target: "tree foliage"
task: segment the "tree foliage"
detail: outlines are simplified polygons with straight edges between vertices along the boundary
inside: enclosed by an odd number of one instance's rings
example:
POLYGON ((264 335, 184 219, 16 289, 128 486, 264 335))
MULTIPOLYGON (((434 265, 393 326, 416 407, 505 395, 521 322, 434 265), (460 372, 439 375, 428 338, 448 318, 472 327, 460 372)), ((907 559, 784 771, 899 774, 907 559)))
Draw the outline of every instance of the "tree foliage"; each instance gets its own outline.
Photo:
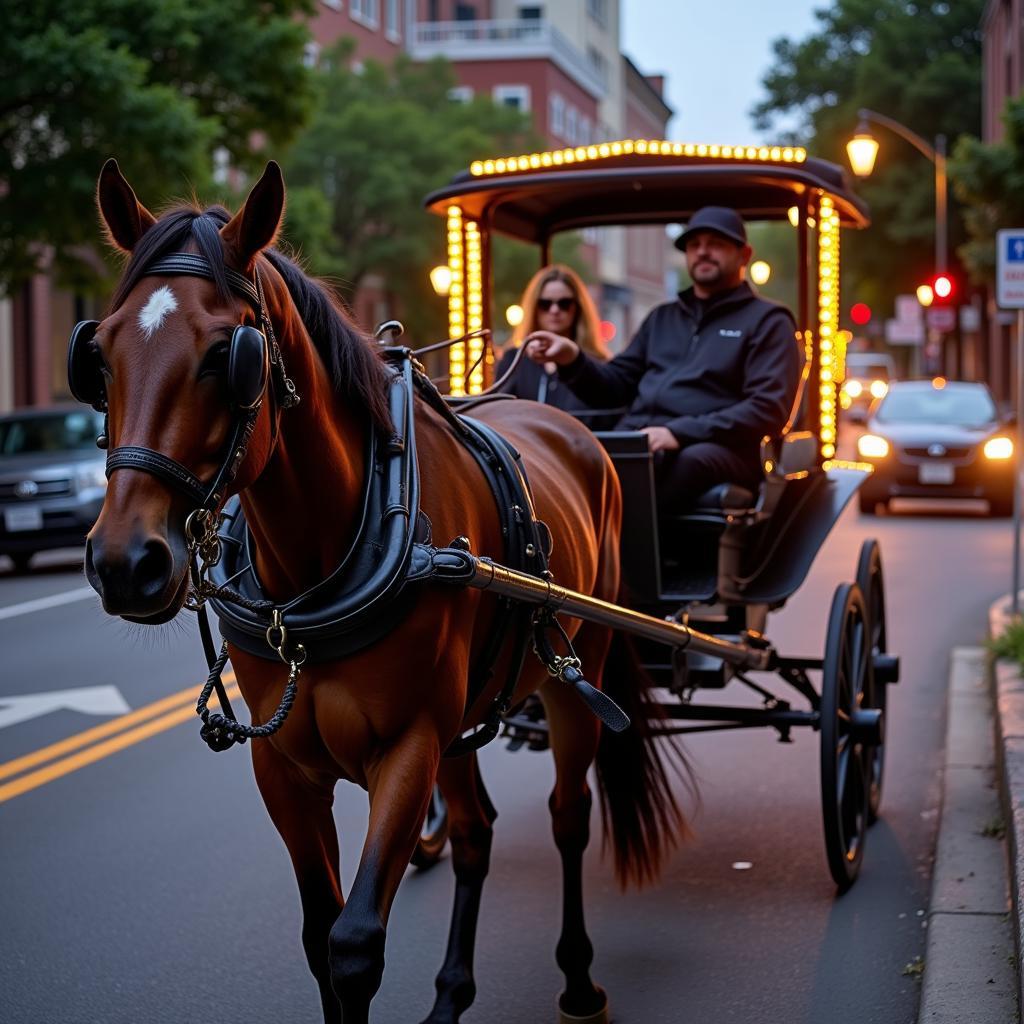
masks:
POLYGON ((958 249, 963 262, 976 282, 990 284, 994 278, 996 257, 995 236, 999 229, 1024 224, 1024 99, 1010 100, 1003 117, 1006 130, 1004 141, 993 144, 983 144, 978 138, 964 136, 958 143, 949 169, 956 181, 957 196, 964 204, 964 217, 969 240, 958 249))
MULTIPOLYGON (((312 272, 332 278, 346 299, 372 274, 400 301, 401 317, 415 337, 444 331, 444 302, 430 291, 428 269, 446 260, 443 222, 423 210, 423 199, 480 156, 521 152, 536 144, 528 118, 516 109, 494 104, 488 97, 478 97, 469 103, 452 102, 447 95, 457 81, 449 64, 441 59, 420 65, 401 55, 389 66, 371 60, 356 68, 352 64, 352 42, 346 39, 326 53, 317 80, 318 99, 312 120, 285 163, 289 202, 284 236, 297 248, 312 272)), ((528 255, 499 244, 496 248, 496 308, 503 309, 507 283, 515 278, 518 291, 535 267, 528 255)))
POLYGON ((80 248, 98 237, 93 197, 98 171, 108 156, 119 157, 147 204, 163 202, 188 182, 201 189, 209 183, 213 150, 223 146, 235 168, 250 169, 260 161, 259 149, 284 145, 303 124, 310 98, 309 74, 302 61, 308 30, 295 15, 312 13, 313 0, 77 0, 35 0, 26 4, 5 3, 0 52, 0 293, 26 280, 52 250, 54 268, 64 281, 82 287, 95 280, 96 269, 80 248))
MULTIPOLYGON (((845 144, 858 124, 857 110, 864 107, 892 117, 931 143, 940 132, 951 140, 963 133, 979 131, 981 104, 981 21, 985 0, 834 0, 828 8, 816 12, 817 30, 800 42, 781 38, 774 43, 775 64, 763 79, 766 95, 752 110, 760 129, 790 127, 789 137, 801 141, 815 155, 846 166, 845 144)), ((857 188, 870 204, 873 223, 868 231, 846 236, 843 270, 847 293, 877 308, 891 308, 894 295, 912 290, 934 267, 934 170, 932 164, 907 142, 885 128, 871 126, 881 146, 875 172, 857 188)), ((965 237, 959 210, 954 202, 950 209, 950 250, 965 237)))

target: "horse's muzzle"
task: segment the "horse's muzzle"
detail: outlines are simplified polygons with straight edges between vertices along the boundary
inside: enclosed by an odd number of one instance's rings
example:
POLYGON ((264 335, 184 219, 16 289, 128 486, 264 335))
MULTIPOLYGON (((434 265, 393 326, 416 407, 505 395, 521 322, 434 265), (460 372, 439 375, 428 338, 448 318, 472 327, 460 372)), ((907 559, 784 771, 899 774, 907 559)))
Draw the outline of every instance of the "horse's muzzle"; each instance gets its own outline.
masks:
POLYGON ((176 559, 170 543, 157 533, 136 533, 120 543, 110 541, 102 529, 96 529, 86 543, 85 570, 88 581, 101 597, 105 612, 138 622, 157 624, 167 621, 175 616, 183 603, 187 573, 183 557, 176 559))

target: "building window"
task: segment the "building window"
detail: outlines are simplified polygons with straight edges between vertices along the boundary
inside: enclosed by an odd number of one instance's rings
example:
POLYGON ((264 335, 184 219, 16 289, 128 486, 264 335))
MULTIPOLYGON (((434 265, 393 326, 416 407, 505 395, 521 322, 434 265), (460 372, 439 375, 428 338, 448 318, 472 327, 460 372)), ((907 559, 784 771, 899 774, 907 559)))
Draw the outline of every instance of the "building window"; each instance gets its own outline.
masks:
POLYGON ((587 60, 602 82, 607 82, 607 61, 604 55, 593 46, 587 46, 587 60))
POLYGON ((565 102, 563 98, 560 94, 553 92, 549 98, 549 129, 551 134, 558 137, 564 137, 565 129, 565 102))
POLYGON ((492 93, 494 101, 500 105, 508 106, 526 112, 530 110, 530 89, 528 85, 499 85, 495 86, 492 93))
POLYGON ((573 145, 577 145, 577 134, 578 114, 575 107, 569 106, 566 116, 566 124, 565 137, 568 142, 573 145))
POLYGON ((399 42, 401 37, 399 26, 399 0, 385 0, 385 29, 387 37, 394 42, 399 42))
POLYGON ((586 9, 588 14, 597 22, 603 26, 607 26, 607 0, 586 0, 586 9))
POLYGON ((588 145, 593 141, 591 121, 587 116, 581 116, 579 123, 579 145, 588 145))
POLYGON ((320 47, 318 43, 311 40, 306 43, 304 47, 303 58, 303 63, 306 68, 316 68, 320 51, 320 47))
POLYGON ((520 20, 539 21, 543 19, 543 7, 539 5, 531 5, 529 6, 520 6, 518 9, 518 16, 520 20))
POLYGON ((379 12, 378 8, 379 0, 350 0, 350 16, 352 20, 363 25, 368 28, 375 29, 379 27, 379 12))
POLYGON ((322 0, 323 4, 328 7, 334 10, 342 10, 342 4, 341 0, 322 0))
POLYGON ((462 3, 455 3, 455 21, 475 21, 478 14, 474 5, 462 3))
POLYGON ((468 103, 472 101, 474 94, 474 89, 470 86, 461 85, 449 89, 447 95, 449 101, 457 103, 468 103))

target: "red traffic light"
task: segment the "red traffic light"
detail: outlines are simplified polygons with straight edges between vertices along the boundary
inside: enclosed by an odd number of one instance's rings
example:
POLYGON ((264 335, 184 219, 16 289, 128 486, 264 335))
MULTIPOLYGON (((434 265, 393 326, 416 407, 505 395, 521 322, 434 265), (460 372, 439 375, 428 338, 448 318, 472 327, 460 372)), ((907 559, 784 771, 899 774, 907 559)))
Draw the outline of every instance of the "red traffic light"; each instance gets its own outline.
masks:
POLYGON ((870 307, 866 303, 858 302, 851 307, 850 312, 850 319, 856 325, 861 326, 865 325, 870 321, 872 314, 870 307))
POLYGON ((946 300, 952 297, 954 287, 952 278, 946 274, 937 274, 933 280, 932 287, 935 297, 940 300, 946 300))

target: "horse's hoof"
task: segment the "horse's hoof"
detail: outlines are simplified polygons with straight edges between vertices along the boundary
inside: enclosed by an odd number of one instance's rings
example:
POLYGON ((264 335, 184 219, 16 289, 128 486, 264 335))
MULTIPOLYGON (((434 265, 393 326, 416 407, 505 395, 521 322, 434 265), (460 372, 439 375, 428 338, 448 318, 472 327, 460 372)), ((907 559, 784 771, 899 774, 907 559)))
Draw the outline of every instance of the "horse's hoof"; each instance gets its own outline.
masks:
POLYGON ((558 1024, 609 1024, 610 1019, 607 996, 603 990, 598 986, 596 990, 604 1003, 599 1010, 583 1016, 571 1014, 565 1011, 562 1006, 560 997, 558 1003, 558 1024))

